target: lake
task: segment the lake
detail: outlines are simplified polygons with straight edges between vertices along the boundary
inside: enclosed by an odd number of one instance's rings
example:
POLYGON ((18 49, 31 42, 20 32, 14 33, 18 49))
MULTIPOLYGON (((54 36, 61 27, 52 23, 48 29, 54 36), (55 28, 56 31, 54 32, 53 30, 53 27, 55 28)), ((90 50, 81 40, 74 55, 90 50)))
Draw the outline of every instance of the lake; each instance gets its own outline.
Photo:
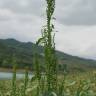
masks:
MULTIPOLYGON (((9 72, 0 72, 0 79, 12 79, 12 77, 13 73, 9 72)), ((23 73, 17 73, 16 75, 18 79, 20 79, 24 78, 25 74, 23 73)), ((29 74, 29 78, 32 78, 33 75, 31 74, 29 74)))

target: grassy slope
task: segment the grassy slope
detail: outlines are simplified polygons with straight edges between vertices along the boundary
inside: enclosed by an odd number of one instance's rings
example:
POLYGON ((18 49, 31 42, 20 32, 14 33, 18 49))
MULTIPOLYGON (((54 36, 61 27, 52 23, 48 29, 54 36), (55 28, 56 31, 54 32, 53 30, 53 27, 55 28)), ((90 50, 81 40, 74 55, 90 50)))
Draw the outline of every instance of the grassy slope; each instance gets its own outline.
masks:
MULTIPOLYGON (((13 58, 13 54, 18 64, 19 68, 24 68, 26 66, 30 66, 30 68, 32 67, 33 69, 33 63, 34 55, 33 55, 36 50, 40 55, 40 61, 44 60, 43 59, 43 47, 39 46, 40 47, 35 46, 35 44, 30 42, 24 43, 26 42, 20 42, 14 39, 4 39, 6 40, 0 39, 0 67, 4 67, 8 68, 9 66, 9 68, 13 66, 11 63, 13 58)), ((62 66, 62 64, 64 64, 68 65, 68 69, 76 71, 74 70, 77 70, 82 71, 94 69, 96 68, 96 61, 94 60, 90 60, 81 58, 74 56, 69 55, 62 52, 57 51, 58 60, 60 65, 59 67, 61 68, 62 66)), ((42 66, 43 68, 43 63, 42 66)))

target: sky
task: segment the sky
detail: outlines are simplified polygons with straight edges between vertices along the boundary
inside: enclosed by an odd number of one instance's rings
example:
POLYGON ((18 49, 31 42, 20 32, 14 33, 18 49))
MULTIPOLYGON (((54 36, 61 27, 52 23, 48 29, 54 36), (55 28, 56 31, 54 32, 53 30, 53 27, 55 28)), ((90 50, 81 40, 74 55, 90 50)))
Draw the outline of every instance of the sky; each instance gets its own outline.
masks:
MULTIPOLYGON (((72 55, 83 57, 85 58, 96 59, 96 4, 96 0, 56 0, 56 7, 54 15, 56 18, 55 25, 55 29, 57 30, 55 39, 56 45, 56 49, 72 55)), ((0 38, 3 39, 10 38, 14 38, 20 41, 27 42, 29 41, 34 42, 41 36, 41 32, 42 26, 43 26, 47 23, 45 22, 46 12, 46 7, 45 0, 0 0, 0 38)))

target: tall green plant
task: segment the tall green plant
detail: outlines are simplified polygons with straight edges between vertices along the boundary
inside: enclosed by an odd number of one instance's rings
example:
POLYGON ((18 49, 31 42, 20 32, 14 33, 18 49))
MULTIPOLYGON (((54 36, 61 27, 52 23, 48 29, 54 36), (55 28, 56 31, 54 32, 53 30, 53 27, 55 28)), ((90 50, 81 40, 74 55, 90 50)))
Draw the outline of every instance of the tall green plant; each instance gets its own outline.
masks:
POLYGON ((35 70, 35 76, 38 82, 38 86, 36 92, 37 90, 36 96, 39 96, 40 92, 40 83, 41 77, 40 66, 38 58, 38 54, 36 52, 35 54, 35 68, 36 72, 35 70))
POLYGON ((12 84, 12 89, 11 96, 16 96, 16 67, 15 65, 13 69, 13 73, 12 84))
POLYGON ((26 96, 26 91, 28 83, 29 78, 28 75, 28 68, 26 66, 25 75, 24 84, 23 91, 23 95, 21 96, 26 96))
POLYGON ((36 44, 38 45, 39 44, 43 44, 44 48, 44 54, 46 69, 47 86, 48 92, 52 91, 56 91, 57 87, 57 66, 56 57, 55 50, 54 35, 55 37, 54 33, 52 33, 54 29, 54 25, 52 24, 52 20, 55 8, 55 0, 46 0, 47 5, 46 12, 46 16, 47 14, 46 19, 47 24, 42 31, 42 37, 38 40, 36 44))

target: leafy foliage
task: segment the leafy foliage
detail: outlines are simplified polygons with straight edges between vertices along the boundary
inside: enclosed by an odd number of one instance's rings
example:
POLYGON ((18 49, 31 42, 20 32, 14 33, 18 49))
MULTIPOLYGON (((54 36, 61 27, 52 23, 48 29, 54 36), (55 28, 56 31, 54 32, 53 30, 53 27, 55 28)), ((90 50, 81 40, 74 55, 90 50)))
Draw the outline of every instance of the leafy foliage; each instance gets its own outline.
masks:
MULTIPOLYGON (((49 95, 46 91, 46 78, 44 77, 42 77, 42 79, 40 83, 40 85, 43 85, 41 86, 40 87, 37 81, 35 78, 32 82, 29 78, 28 80, 28 74, 27 76, 26 72, 29 73, 26 70, 25 74, 25 78, 20 80, 19 80, 15 78, 14 80, 15 84, 14 86, 12 83, 14 81, 8 80, 0 80, 0 96, 37 96, 41 95, 39 96, 96 96, 96 73, 94 70, 93 72, 81 73, 70 75, 66 75, 65 79, 63 76, 64 75, 59 75, 59 81, 63 81, 62 82, 58 82, 58 86, 56 94, 55 92, 51 92, 49 95), (39 94, 37 91, 38 89, 38 85, 40 88, 39 94), (16 91, 14 92, 14 87, 16 91), (11 94, 13 93, 15 94, 13 95, 11 94), (24 94, 25 92, 25 95, 24 94)), ((12 77, 14 78, 14 76, 12 77)))
MULTIPOLYGON (((34 52, 37 52, 39 56, 38 55, 40 65, 43 71, 44 67, 44 47, 40 46, 37 46, 36 44, 28 42, 29 43, 25 43, 17 41, 14 39, 4 39, 6 40, 1 39, 0 42, 0 67, 7 68, 13 68, 13 62, 12 64, 13 60, 11 59, 16 59, 15 60, 17 63, 17 67, 20 68, 25 68, 27 66, 31 69, 33 70, 34 68, 34 62, 33 62, 35 57, 34 54, 34 52), (14 58, 13 57, 14 54, 14 58)), ((58 64, 60 65, 58 65, 60 70, 63 70, 63 64, 66 64, 68 68, 68 71, 72 71, 71 72, 75 71, 79 71, 84 72, 82 71, 87 71, 91 70, 96 69, 96 61, 94 60, 85 59, 74 56, 69 55, 59 51, 56 51, 56 55, 58 59, 58 64)), ((39 45, 41 44, 40 42, 39 45)))

